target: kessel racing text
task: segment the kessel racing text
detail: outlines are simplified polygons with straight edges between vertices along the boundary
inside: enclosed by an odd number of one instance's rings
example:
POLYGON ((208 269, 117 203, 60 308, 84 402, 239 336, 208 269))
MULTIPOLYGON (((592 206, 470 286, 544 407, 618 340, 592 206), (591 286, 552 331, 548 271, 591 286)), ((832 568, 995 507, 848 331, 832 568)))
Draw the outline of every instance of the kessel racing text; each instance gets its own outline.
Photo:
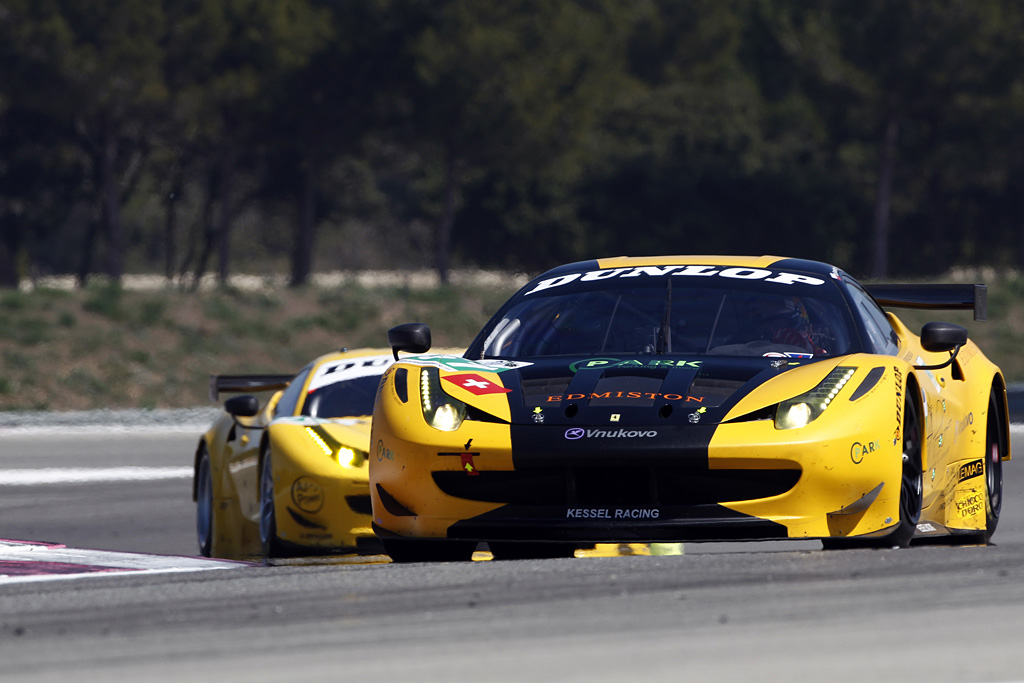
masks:
POLYGON ((656 509, 637 508, 633 509, 622 508, 618 509, 600 508, 568 508, 566 518, 581 519, 655 519, 659 518, 660 510, 656 509))

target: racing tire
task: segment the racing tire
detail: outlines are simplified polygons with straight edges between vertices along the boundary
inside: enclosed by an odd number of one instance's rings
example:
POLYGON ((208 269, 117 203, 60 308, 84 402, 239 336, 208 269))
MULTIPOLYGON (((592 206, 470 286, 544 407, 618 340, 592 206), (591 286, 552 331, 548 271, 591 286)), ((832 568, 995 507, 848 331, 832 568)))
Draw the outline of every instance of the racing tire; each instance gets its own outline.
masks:
POLYGON ((277 536, 276 523, 276 515, 274 495, 274 485, 271 453, 269 447, 265 446, 260 460, 259 487, 259 502, 260 506, 259 531, 262 553, 265 558, 280 557, 283 549, 277 536))
POLYGON ((209 454, 204 444, 195 472, 196 510, 196 526, 198 546, 200 555, 204 557, 211 557, 214 528, 214 513, 212 479, 209 454))
POLYGON ((879 539, 879 547, 909 547, 919 521, 923 502, 922 429, 917 407, 910 395, 911 388, 908 384, 905 390, 906 397, 904 410, 902 468, 899 504, 899 521, 893 532, 879 539))
POLYGON ((393 563, 442 562, 467 561, 471 559, 476 546, 476 542, 466 541, 455 541, 444 539, 425 539, 381 538, 385 551, 390 557, 393 563))
POLYGON ((1001 511, 1003 483, 1002 460, 1007 448, 1008 437, 1004 422, 1004 414, 994 389, 989 400, 986 434, 986 456, 985 467, 986 489, 986 528, 981 538, 984 543, 988 544, 997 527, 1001 511))
POLYGON ((910 390, 909 385, 904 392, 906 397, 903 418, 903 440, 902 463, 899 508, 899 521, 891 532, 879 537, 828 538, 822 540, 823 550, 836 550, 862 548, 908 548, 915 533, 923 504, 922 428, 917 406, 909 394, 910 390))
POLYGON ((494 559, 499 560, 546 559, 573 557, 576 549, 575 544, 563 543, 537 543, 515 542, 489 542, 488 545, 494 559))

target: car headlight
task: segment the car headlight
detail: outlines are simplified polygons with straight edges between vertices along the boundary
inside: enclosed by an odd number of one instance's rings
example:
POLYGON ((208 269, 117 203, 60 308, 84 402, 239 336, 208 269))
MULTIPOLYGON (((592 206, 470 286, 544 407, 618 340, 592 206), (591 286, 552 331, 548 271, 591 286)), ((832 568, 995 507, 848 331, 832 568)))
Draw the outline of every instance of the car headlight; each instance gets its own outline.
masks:
POLYGON ((336 453, 336 458, 340 466, 347 468, 356 468, 360 467, 362 463, 366 461, 367 456, 365 453, 349 447, 341 446, 336 453))
POLYGON ((803 427, 813 421, 825 411, 855 372, 855 368, 845 367, 837 367, 831 371, 821 383, 807 393, 782 402, 777 407, 774 422, 776 429, 793 429, 803 427))
POLYGON ((441 431, 455 431, 460 427, 466 416, 467 407, 465 403, 450 396, 441 389, 438 368, 427 367, 422 369, 420 375, 420 385, 421 405, 424 418, 429 425, 441 431))
POLYGON ((323 430, 319 428, 306 427, 305 430, 307 434, 320 448, 326 455, 334 460, 344 468, 358 468, 367 460, 367 454, 339 443, 323 430))

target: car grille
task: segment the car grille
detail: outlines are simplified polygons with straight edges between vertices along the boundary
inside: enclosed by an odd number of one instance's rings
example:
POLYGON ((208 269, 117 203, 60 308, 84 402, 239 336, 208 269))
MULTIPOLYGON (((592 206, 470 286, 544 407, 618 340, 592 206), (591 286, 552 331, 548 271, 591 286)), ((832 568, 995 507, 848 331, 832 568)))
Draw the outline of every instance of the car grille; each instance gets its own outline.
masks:
POLYGON ((800 478, 800 470, 714 470, 680 467, 569 467, 545 469, 531 469, 516 471, 481 471, 473 477, 460 472, 433 472, 435 484, 446 494, 460 498, 482 502, 534 506, 608 506, 652 507, 705 505, 758 499, 782 494, 792 489, 800 478))

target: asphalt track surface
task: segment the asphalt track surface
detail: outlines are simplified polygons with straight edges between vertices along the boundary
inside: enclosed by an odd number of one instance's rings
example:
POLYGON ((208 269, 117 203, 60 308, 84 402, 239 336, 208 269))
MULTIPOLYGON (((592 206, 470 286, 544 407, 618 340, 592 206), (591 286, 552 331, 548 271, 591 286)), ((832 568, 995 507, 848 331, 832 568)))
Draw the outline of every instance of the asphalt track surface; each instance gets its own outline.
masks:
MULTIPOLYGON (((212 571, 118 572, 0 582, 0 680, 7 681, 492 681, 1024 681, 1024 455, 1005 465, 1005 504, 995 546, 823 552, 817 542, 738 544, 687 544, 683 556, 634 556, 503 562, 391 565, 383 559, 269 566, 233 564, 212 571)), ((197 434, 111 433, 63 437, 0 433, 0 538, 51 542, 71 547, 173 556, 148 558, 190 566, 195 547, 188 467, 197 434)), ((1020 430, 1013 443, 1024 450, 1020 430)))

